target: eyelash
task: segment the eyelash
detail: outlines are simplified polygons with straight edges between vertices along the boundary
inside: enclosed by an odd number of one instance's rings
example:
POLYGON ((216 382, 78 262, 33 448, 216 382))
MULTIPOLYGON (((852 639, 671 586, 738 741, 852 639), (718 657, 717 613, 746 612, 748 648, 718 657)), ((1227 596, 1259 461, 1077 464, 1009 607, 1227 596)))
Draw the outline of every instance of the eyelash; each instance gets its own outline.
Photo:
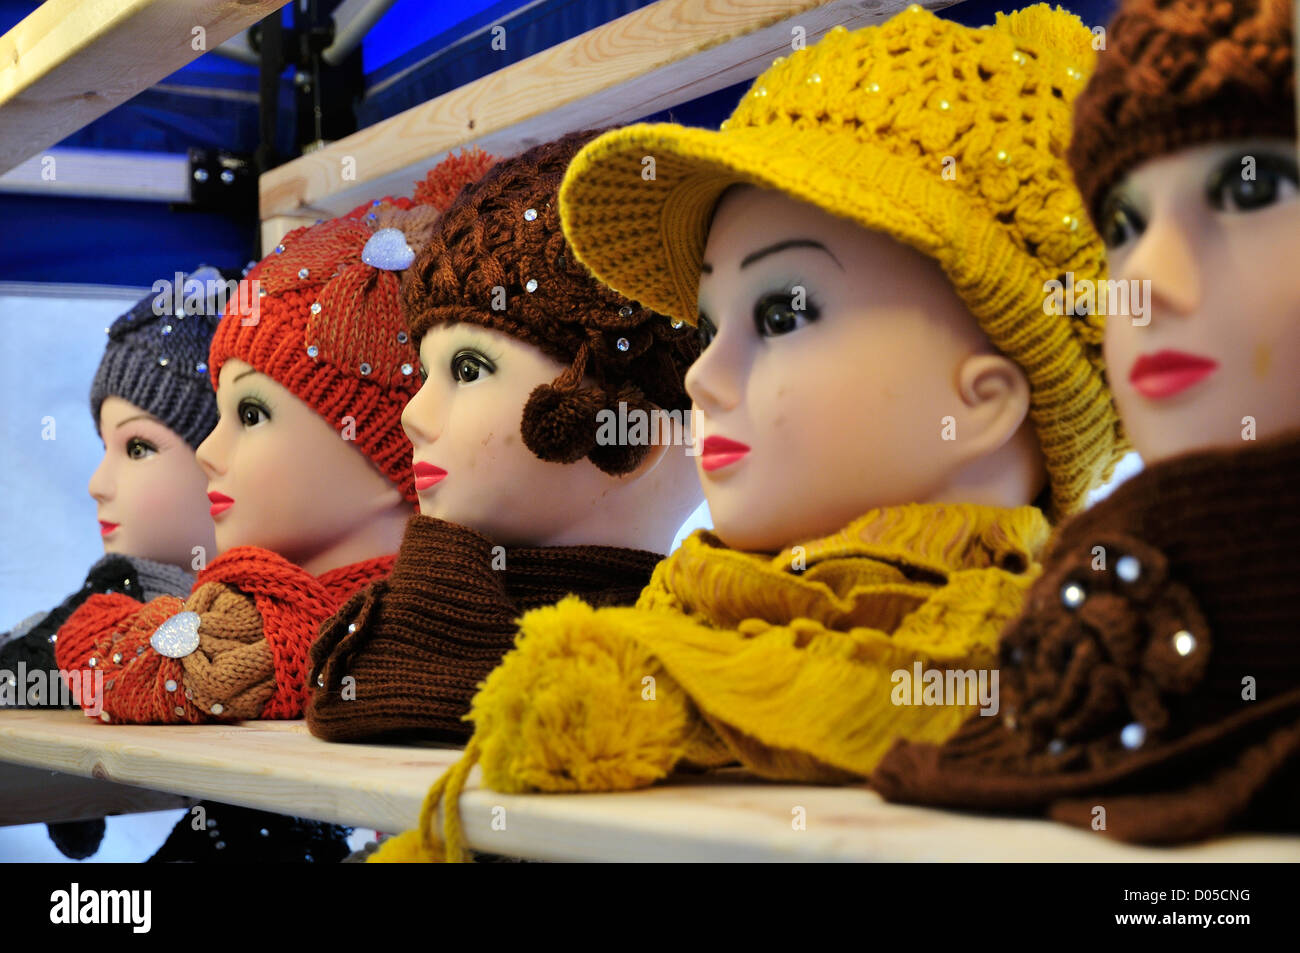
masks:
POLYGON ((495 373, 496 368, 492 360, 475 348, 461 348, 453 355, 449 366, 452 379, 458 384, 468 384, 476 381, 480 371, 485 371, 489 374, 495 373), (476 369, 474 377, 469 380, 463 380, 460 375, 461 366, 466 363, 473 365, 476 369))
MULTIPOLYGON (((1279 182, 1289 183, 1292 191, 1296 191, 1298 175, 1295 163, 1287 158, 1266 152, 1256 156, 1256 173, 1265 172, 1265 189, 1258 204, 1243 206, 1234 197, 1230 208, 1224 200, 1224 191, 1228 184, 1247 181, 1241 178, 1242 160, 1252 154, 1243 152, 1229 157, 1215 167, 1206 183, 1205 202, 1213 209, 1224 214, 1245 214, 1275 204, 1280 192, 1279 182)), ((1122 246, 1145 230, 1146 222, 1131 200, 1122 194, 1114 193, 1106 201, 1101 212, 1101 232, 1107 247, 1113 249, 1122 246)), ((1258 174, 1254 182, 1260 181, 1258 174)))
POLYGON ((241 425, 247 429, 271 420, 270 412, 261 400, 251 395, 240 400, 237 406, 237 415, 241 425), (256 409, 265 419, 250 424, 244 420, 244 414, 247 409, 256 409))
MULTIPOLYGON (((802 286, 795 281, 778 292, 768 292, 760 295, 754 305, 753 318, 756 331, 760 337, 771 338, 790 333, 802 326, 797 324, 785 331, 770 334, 765 324, 765 318, 772 306, 782 306, 788 311, 803 317, 805 323, 815 321, 821 316, 821 308, 815 299, 805 289, 803 295, 803 308, 797 309, 793 306, 797 288, 802 286)), ((717 333, 716 327, 702 310, 698 317, 698 331, 701 349, 706 348, 717 333)))
POLYGON ((141 437, 130 437, 125 444, 125 451, 128 458, 134 460, 143 459, 143 457, 136 457, 132 456, 132 452, 133 448, 139 447, 151 453, 157 453, 157 448, 151 442, 141 437))

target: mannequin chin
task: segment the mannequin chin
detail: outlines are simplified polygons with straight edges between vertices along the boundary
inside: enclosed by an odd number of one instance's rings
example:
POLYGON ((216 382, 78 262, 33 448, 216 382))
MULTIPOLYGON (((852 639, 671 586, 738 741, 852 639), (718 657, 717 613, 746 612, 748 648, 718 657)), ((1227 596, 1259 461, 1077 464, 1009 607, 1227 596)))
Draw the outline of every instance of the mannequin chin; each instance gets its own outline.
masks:
POLYGON ((122 398, 109 395, 99 407, 99 432, 105 446, 104 454, 87 487, 97 506, 104 552, 147 559, 192 571, 197 547, 212 555, 216 547, 206 490, 206 478, 187 442, 155 417, 122 398))
POLYGON ((525 446, 520 431, 523 407, 534 389, 555 379, 566 367, 513 335, 469 323, 450 323, 432 327, 419 342, 423 386, 403 411, 402 424, 413 445, 421 513, 477 530, 498 544, 510 546, 602 545, 667 552, 679 527, 703 499, 684 445, 654 445, 637 470, 622 476, 610 476, 585 458, 570 464, 542 461, 525 446))
POLYGON ((197 450, 196 457, 207 478, 208 495, 218 494, 234 502, 210 504, 219 553, 245 544, 273 551, 315 575, 359 561, 396 553, 411 509, 399 490, 329 423, 283 386, 238 359, 228 359, 221 367, 217 397, 220 418, 217 426, 197 450))
POLYGON ((1147 464, 1201 448, 1239 446, 1300 426, 1300 199, 1297 195, 1295 141, 1282 139, 1244 139, 1188 148, 1141 163, 1107 195, 1098 225, 1108 244, 1112 279, 1150 281, 1150 295, 1145 316, 1108 315, 1104 353, 1116 404, 1134 446, 1147 464), (1254 179, 1243 177, 1253 164, 1254 179))
POLYGON ((732 548, 766 552, 834 532, 870 509, 892 505, 945 501, 1014 506, 1030 504, 1046 482, 1041 453, 1028 422, 1029 386, 1018 365, 996 353, 936 262, 893 239, 773 191, 742 185, 728 190, 716 208, 706 245, 699 288, 701 332, 707 346, 685 380, 694 404, 696 436, 702 440, 700 475, 718 536, 732 548))

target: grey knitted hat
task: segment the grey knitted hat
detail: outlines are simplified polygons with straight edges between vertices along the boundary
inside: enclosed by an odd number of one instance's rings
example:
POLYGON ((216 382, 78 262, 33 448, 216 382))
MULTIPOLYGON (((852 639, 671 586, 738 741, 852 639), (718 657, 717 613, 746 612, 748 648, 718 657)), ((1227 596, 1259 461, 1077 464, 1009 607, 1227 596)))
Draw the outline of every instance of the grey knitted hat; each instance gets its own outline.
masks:
POLYGON ((217 423, 215 391, 209 378, 207 361, 211 339, 220 319, 217 288, 227 288, 226 279, 238 277, 204 264, 183 279, 178 310, 173 292, 152 292, 108 327, 108 344, 90 390, 90 409, 98 429, 100 407, 107 396, 118 396, 156 417, 196 449, 217 423), (183 304, 201 299, 204 307, 189 314, 183 304))

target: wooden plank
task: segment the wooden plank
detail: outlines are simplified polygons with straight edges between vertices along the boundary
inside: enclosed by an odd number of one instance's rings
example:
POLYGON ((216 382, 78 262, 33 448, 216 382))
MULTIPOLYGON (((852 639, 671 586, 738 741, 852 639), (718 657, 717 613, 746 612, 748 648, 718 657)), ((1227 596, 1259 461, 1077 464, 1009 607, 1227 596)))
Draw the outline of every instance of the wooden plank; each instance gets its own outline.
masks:
POLYGON ((261 247, 263 257, 273 249, 287 233, 295 229, 306 225, 310 225, 319 220, 320 216, 305 217, 301 216, 277 215, 263 220, 260 225, 261 247))
POLYGON ((186 807, 192 803, 188 798, 108 781, 84 778, 54 771, 0 762, 0 826, 81 820, 186 807))
MULTIPOLYGON (((386 195, 410 195, 416 182, 451 150, 475 144, 497 155, 509 156, 573 130, 625 123, 759 75, 776 56, 790 51, 797 33, 808 45, 839 23, 851 29, 882 22, 907 6, 908 0, 661 0, 426 102, 263 174, 259 183, 262 219, 285 214, 326 217, 344 213, 369 199, 386 195)), ((928 0, 922 5, 934 9, 953 5, 954 0, 928 0)))
MULTIPOLYGON (((469 844, 484 851, 546 860, 813 861, 1300 861, 1300 837, 1235 836, 1179 848, 1153 849, 1115 843, 1098 834, 1033 819, 994 818, 886 804, 867 788, 804 786, 758 782, 737 771, 687 777, 648 790, 613 794, 507 796, 478 788, 477 769, 461 804, 469 844), (806 829, 796 830, 797 808, 802 808, 806 829)), ((311 737, 302 722, 265 722, 191 727, 107 726, 75 712, 0 711, 0 759, 388 832, 413 827, 429 783, 459 756, 457 749, 330 744, 311 737)))
POLYGON ((0 39, 0 174, 7 171, 119 105, 282 6, 285 0, 47 0, 0 39))

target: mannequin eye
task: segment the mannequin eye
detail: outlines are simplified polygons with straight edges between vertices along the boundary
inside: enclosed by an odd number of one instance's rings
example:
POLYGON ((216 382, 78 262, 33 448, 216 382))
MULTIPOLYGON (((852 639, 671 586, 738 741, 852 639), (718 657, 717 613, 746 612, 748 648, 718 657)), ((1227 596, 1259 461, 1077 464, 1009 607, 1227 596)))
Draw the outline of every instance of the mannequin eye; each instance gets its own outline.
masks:
POLYGON ((712 341, 716 335, 716 328, 709 318, 701 311, 698 316, 697 330, 697 334, 701 350, 705 349, 712 341))
POLYGON ((493 373, 495 369, 490 361, 478 352, 470 350, 461 350, 453 357, 451 363, 451 372, 453 379, 461 383, 471 383, 478 380, 483 375, 493 373))
POLYGON ((423 364, 421 363, 418 370, 420 380, 422 385, 427 382, 429 376, 427 370, 423 364))
POLYGON ((764 295, 756 304, 754 314, 755 326, 761 337, 774 337, 790 333, 820 317, 820 311, 803 293, 798 301, 792 293, 784 292, 779 294, 764 295))
POLYGON ((1130 202, 1117 195, 1112 195, 1105 203, 1102 210, 1099 231, 1107 248, 1111 249, 1120 247, 1134 239, 1145 230, 1147 224, 1130 202))
POLYGON ((157 452, 157 448, 143 438, 135 437, 128 440, 125 447, 126 455, 133 460, 138 460, 143 459, 152 454, 157 452))
POLYGON ((254 401, 246 399, 238 404, 238 414, 241 424, 246 427, 253 427, 271 418, 265 407, 254 401))
POLYGON ((1212 207, 1225 212, 1236 213, 1260 210, 1297 195, 1297 168, 1295 163, 1274 155, 1242 153, 1226 161, 1214 171, 1207 185, 1207 200, 1212 207))

